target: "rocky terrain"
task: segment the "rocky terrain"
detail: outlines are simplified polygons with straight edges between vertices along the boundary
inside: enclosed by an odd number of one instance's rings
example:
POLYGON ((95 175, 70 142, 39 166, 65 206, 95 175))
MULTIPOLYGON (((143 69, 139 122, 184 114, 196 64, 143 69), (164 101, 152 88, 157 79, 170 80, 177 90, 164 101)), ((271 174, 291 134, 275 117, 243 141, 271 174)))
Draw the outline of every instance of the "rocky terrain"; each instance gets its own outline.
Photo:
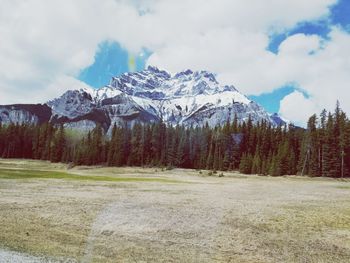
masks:
POLYGON ((216 79, 214 74, 206 71, 195 71, 187 70, 174 75, 154 67, 149 67, 143 71, 123 74, 118 77, 113 77, 109 85, 98 89, 91 89, 69 90, 59 97, 49 101, 45 104, 8 105, 0 106, 0 123, 4 124, 15 123, 28 123, 35 124, 50 121, 54 123, 63 123, 67 127, 80 130, 90 130, 99 124, 107 131, 115 124, 120 125, 132 125, 137 122, 148 123, 162 121, 170 125, 204 126, 207 122, 209 126, 223 125, 227 120, 232 122, 236 115, 239 122, 248 121, 249 115, 254 123, 264 120, 274 125, 280 125, 286 123, 277 115, 270 115, 259 105, 242 94, 233 86, 221 85, 216 79))

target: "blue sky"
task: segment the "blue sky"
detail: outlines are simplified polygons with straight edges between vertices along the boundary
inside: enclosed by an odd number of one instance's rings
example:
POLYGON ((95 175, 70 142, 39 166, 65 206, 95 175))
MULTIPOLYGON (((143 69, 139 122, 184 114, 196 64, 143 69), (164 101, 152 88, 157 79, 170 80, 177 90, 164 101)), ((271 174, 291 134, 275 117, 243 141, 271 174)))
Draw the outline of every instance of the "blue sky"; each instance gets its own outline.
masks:
POLYGON ((100 44, 94 58, 94 63, 90 66, 82 70, 79 74, 78 78, 83 81, 87 84, 95 88, 101 87, 109 83, 110 79, 114 76, 118 76, 124 73, 132 71, 139 71, 145 69, 146 61, 149 56, 149 52, 143 50, 135 55, 130 53, 116 42, 105 41, 100 44))
POLYGON ((217 79, 223 84, 232 84, 242 92, 258 102, 271 112, 277 112, 282 116, 297 123, 305 123, 309 116, 324 109, 333 110, 335 103, 338 99, 345 110, 350 116, 350 95, 348 91, 350 80, 350 0, 266 0, 262 1, 252 0, 161 0, 116 1, 112 0, 86 0, 64 1, 28 0, 24 1, 3 1, 0 11, 0 104, 23 103, 43 103, 62 94, 69 89, 100 87, 108 83, 111 77, 130 71, 142 70, 148 64, 174 72, 190 69, 195 70, 207 70, 217 74, 217 79))

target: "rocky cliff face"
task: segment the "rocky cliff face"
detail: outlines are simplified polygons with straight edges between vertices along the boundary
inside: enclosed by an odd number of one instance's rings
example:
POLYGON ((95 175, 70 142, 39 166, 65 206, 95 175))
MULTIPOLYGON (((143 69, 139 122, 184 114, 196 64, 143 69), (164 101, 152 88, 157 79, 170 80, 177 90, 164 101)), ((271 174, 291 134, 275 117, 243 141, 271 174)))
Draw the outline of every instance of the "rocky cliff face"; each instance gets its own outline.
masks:
POLYGON ((0 106, 0 123, 6 125, 12 123, 16 123, 21 124, 25 123, 32 124, 38 124, 43 123, 49 121, 52 115, 51 108, 46 105, 38 104, 16 104, 14 105, 10 105, 0 106))
POLYGON ((89 89, 68 91, 61 96, 50 101, 43 105, 18 105, 0 106, 0 123, 38 123, 50 120, 55 123, 62 123, 66 126, 74 129, 89 130, 100 124, 106 131, 110 130, 114 123, 118 125, 132 125, 137 122, 146 123, 162 121, 170 125, 201 126, 207 123, 211 126, 222 125, 227 121, 233 121, 235 114, 239 121, 245 121, 250 117, 255 123, 262 120, 269 122, 273 125, 280 125, 279 119, 275 116, 271 117, 262 107, 242 94, 233 86, 221 85, 216 79, 214 74, 206 71, 195 71, 187 70, 174 75, 154 67, 148 67, 147 69, 139 72, 123 74, 119 77, 112 78, 110 84, 97 90, 89 89))

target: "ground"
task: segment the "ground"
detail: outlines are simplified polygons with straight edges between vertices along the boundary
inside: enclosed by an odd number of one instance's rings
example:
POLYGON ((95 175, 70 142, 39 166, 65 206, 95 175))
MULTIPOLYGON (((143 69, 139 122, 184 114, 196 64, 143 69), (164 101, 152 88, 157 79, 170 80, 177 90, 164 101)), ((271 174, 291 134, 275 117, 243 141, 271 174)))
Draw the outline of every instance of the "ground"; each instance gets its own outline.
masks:
POLYGON ((132 168, 76 167, 68 170, 66 165, 39 161, 0 159, 0 262, 350 262, 350 181, 321 178, 244 176, 237 173, 224 172, 224 177, 208 176, 208 171, 201 171, 176 169, 169 171, 153 168, 132 168))

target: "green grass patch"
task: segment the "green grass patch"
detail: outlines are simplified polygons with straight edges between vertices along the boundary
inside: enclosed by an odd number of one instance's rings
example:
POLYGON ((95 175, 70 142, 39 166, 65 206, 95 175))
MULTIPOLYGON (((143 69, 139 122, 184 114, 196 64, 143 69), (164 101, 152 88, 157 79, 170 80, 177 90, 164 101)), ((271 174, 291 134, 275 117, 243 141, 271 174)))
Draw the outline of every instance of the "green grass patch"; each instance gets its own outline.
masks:
POLYGON ((63 179, 70 180, 89 181, 93 181, 124 182, 157 182, 174 183, 178 183, 181 181, 162 178, 156 178, 134 177, 111 177, 107 176, 81 175, 77 175, 64 172, 54 171, 25 170, 5 169, 0 168, 0 179, 63 179))
POLYGON ((350 190, 350 185, 338 185, 340 186, 336 186, 336 188, 341 189, 346 189, 350 190))

